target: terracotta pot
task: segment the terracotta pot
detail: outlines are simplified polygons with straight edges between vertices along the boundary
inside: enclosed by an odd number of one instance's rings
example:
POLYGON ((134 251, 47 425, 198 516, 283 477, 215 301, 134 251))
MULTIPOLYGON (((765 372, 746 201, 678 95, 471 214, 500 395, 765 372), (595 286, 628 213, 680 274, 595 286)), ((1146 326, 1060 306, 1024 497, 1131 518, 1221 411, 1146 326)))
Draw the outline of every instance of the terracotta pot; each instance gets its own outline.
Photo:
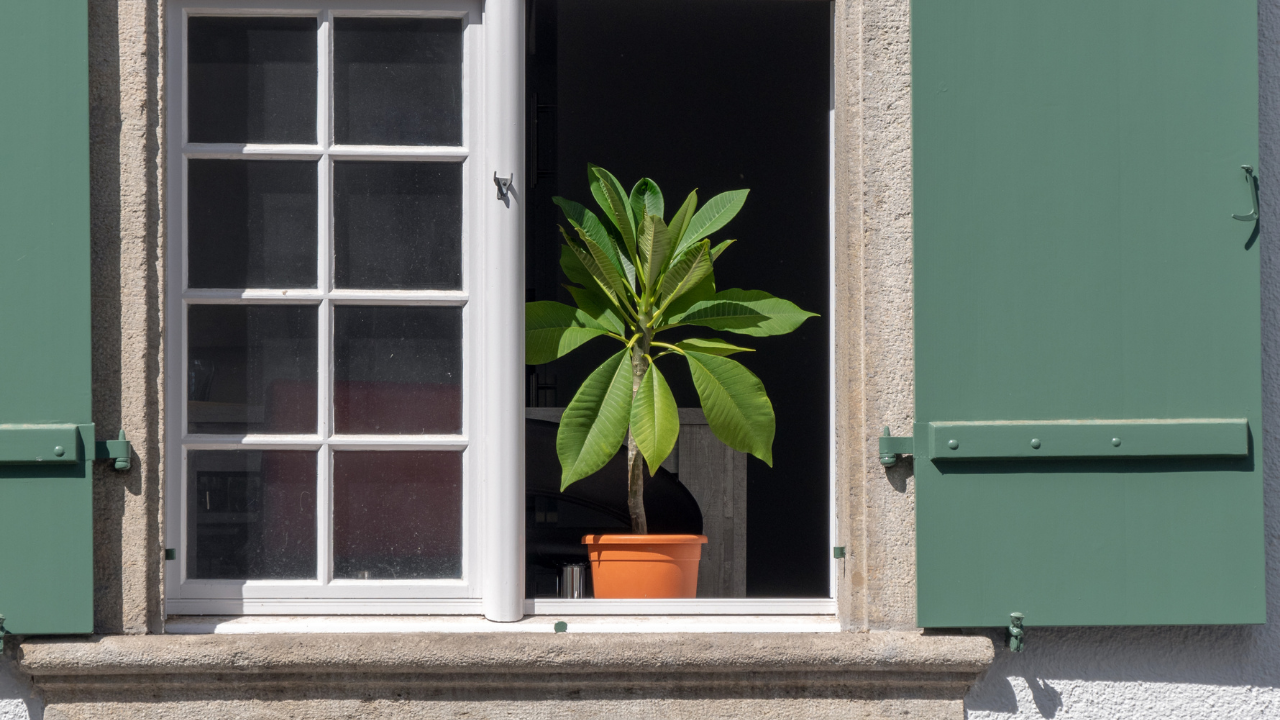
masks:
POLYGON ((696 594, 698 567, 702 544, 708 543, 705 535, 639 535, 605 534, 584 536, 582 541, 588 548, 595 598, 694 598, 696 594))

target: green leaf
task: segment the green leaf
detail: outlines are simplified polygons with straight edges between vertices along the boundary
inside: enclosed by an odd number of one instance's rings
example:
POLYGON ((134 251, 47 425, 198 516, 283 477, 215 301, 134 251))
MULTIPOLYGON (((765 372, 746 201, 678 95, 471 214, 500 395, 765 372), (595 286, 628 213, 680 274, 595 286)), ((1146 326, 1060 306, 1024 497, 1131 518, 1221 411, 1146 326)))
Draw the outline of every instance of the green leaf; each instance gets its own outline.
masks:
MULTIPOLYGON (((587 272, 590 279, 590 283, 583 283, 590 287, 599 288, 611 301, 620 306, 622 302, 609 281, 609 274, 596 260, 590 251, 585 247, 581 247, 577 244, 571 243, 567 246, 587 272)), ((613 274, 616 278, 616 269, 613 274)))
POLYGON ((592 286, 581 288, 570 286, 564 286, 570 293, 579 308, 607 329, 619 335, 626 335, 625 326, 622 321, 618 310, 611 300, 596 288, 592 286))
POLYGON ((632 214, 628 199, 617 179, 610 173, 601 167, 589 164, 588 166, 591 177, 591 188, 593 195, 607 213, 620 233, 629 254, 634 255, 636 251, 636 219, 632 214))
POLYGON ((643 276, 646 280, 647 285, 651 287, 664 270, 670 248, 670 237, 668 229, 660 217, 652 216, 646 216, 644 221, 643 230, 638 239, 638 249, 643 271, 643 276))
POLYGON ((742 207, 749 191, 744 189, 722 193, 709 200, 690 220, 681 237, 680 244, 677 248, 677 255, 683 252, 685 248, 717 231, 730 221, 742 207))
POLYGON ((672 246, 678 246, 683 236, 685 229, 689 223, 696 208, 697 197, 696 190, 689 194, 689 195, 673 217, 669 225, 672 246))
POLYGON ((569 281, 585 287, 595 287, 597 282, 573 250, 573 245, 562 226, 560 230, 565 237, 566 244, 561 247, 560 265, 564 274, 569 281))
POLYGON ((582 229, 577 230, 588 257, 592 258, 589 262, 581 253, 579 257, 588 271, 599 280, 602 286, 610 289, 620 303, 627 297, 630 287, 623 278, 616 253, 616 248, 611 241, 603 246, 592 240, 582 229))
POLYGON ((717 293, 713 299, 695 303, 685 313, 669 315, 669 324, 692 324, 757 337, 786 334, 792 332, 810 317, 818 317, 815 313, 804 311, 789 301, 775 297, 766 292, 729 289, 717 293))
POLYGON ((572 226, 590 237, 599 245, 612 247, 614 244, 612 238, 603 224, 595 214, 580 204, 557 196, 552 199, 562 210, 572 226))
POLYGON ((664 203, 662 194, 657 184, 649 178, 642 178, 634 186, 630 196, 629 203, 638 228, 643 218, 647 216, 652 216, 662 220, 664 214, 664 203))
POLYGON ((715 338, 691 338, 674 344, 681 349, 687 351, 695 351, 718 356, 726 356, 741 352, 754 352, 754 349, 737 346, 715 338))
POLYGON ((713 261, 717 260, 721 253, 725 250, 732 244, 737 241, 733 239, 727 240, 718 243, 711 251, 711 257, 713 261))
POLYGON ((526 302, 526 364, 538 365, 550 362, 563 356, 589 340, 607 333, 606 327, 582 310, 552 301, 526 302))
MULTIPOLYGON (((710 272, 703 280, 670 303, 665 309, 664 314, 666 318, 676 317, 688 310, 693 304, 714 298, 716 292, 714 272, 710 272)), ((664 320, 664 326, 671 320, 664 320)))
POLYGON ((776 421, 771 403, 760 380, 746 368, 734 360, 704 353, 687 351, 685 353, 708 425, 716 436, 729 447, 753 455, 772 467, 772 443, 774 438, 776 421))
POLYGON ((663 277, 659 294, 664 304, 669 303, 702 281, 710 272, 712 268, 708 241, 702 241, 675 259, 663 277))
POLYGON ((558 431, 556 446, 562 469, 561 489, 599 470, 615 455, 625 439, 630 418, 632 398, 632 369, 630 359, 631 350, 626 348, 605 361, 586 379, 564 411, 558 431))
POLYGON ((673 449, 679 433, 679 416, 675 400, 665 379, 654 364, 650 363, 633 400, 630 418, 631 430, 637 446, 647 463, 651 477, 673 449))

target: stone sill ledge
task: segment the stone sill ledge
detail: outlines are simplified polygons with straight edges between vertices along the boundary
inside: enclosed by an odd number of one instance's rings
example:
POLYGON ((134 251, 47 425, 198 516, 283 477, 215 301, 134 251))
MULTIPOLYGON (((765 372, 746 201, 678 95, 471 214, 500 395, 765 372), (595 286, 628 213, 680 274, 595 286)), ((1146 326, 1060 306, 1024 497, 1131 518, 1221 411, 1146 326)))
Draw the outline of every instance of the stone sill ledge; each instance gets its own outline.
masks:
POLYGON ((984 636, 925 636, 918 632, 833 633, 675 634, 478 634, 446 633, 390 634, 173 635, 28 638, 17 647, 20 666, 40 685, 196 684, 208 681, 241 683, 320 682, 363 683, 383 681, 506 685, 551 682, 626 684, 714 684, 745 679, 808 684, 853 684, 968 685, 995 659, 992 641, 984 636))

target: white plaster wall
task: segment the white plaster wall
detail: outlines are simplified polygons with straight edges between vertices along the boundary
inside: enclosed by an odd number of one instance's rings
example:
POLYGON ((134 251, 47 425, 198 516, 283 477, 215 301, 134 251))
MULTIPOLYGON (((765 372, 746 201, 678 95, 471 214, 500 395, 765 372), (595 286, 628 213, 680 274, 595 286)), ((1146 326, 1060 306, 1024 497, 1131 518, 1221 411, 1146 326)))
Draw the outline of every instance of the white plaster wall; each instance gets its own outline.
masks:
POLYGON ((1280 69, 1280 0, 1260 0, 1260 209, 1263 220, 1259 242, 1262 266, 1263 405, 1265 446, 1268 623, 1263 626, 1231 627, 1034 630, 1028 632, 1028 647, 1021 655, 998 649, 995 664, 965 698, 968 720, 1013 720, 1049 718, 1056 720, 1232 720, 1280 718, 1280 553, 1276 553, 1280 530, 1280 219, 1280 69))

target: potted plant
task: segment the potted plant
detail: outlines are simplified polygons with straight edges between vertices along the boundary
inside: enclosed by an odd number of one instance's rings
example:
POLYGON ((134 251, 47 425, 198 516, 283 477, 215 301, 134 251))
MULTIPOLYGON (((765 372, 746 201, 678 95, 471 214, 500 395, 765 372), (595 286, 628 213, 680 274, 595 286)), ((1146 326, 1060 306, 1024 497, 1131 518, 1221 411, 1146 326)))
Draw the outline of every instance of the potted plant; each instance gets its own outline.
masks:
POLYGON ((729 355, 752 351, 718 338, 697 338, 668 343, 656 338, 663 331, 689 325, 754 337, 789 333, 814 314, 760 290, 716 289, 713 263, 735 240, 709 241, 744 205, 748 190, 721 193, 698 209, 696 189, 666 222, 663 196, 655 181, 641 178, 628 195, 612 173, 589 164, 590 187, 606 221, 579 203, 555 197, 572 230, 560 229, 565 241, 560 260, 575 307, 550 300, 526 304, 526 363, 548 364, 593 338, 608 336, 623 347, 588 376, 563 413, 555 444, 562 469, 561 489, 601 469, 627 443, 628 503, 632 525, 631 535, 587 535, 582 541, 588 545, 596 597, 693 597, 696 592, 697 565, 705 535, 648 535, 643 496, 646 461, 651 475, 673 450, 681 427, 675 400, 657 362, 667 356, 687 363, 710 429, 724 444, 771 464, 776 416, 760 379, 729 355))

